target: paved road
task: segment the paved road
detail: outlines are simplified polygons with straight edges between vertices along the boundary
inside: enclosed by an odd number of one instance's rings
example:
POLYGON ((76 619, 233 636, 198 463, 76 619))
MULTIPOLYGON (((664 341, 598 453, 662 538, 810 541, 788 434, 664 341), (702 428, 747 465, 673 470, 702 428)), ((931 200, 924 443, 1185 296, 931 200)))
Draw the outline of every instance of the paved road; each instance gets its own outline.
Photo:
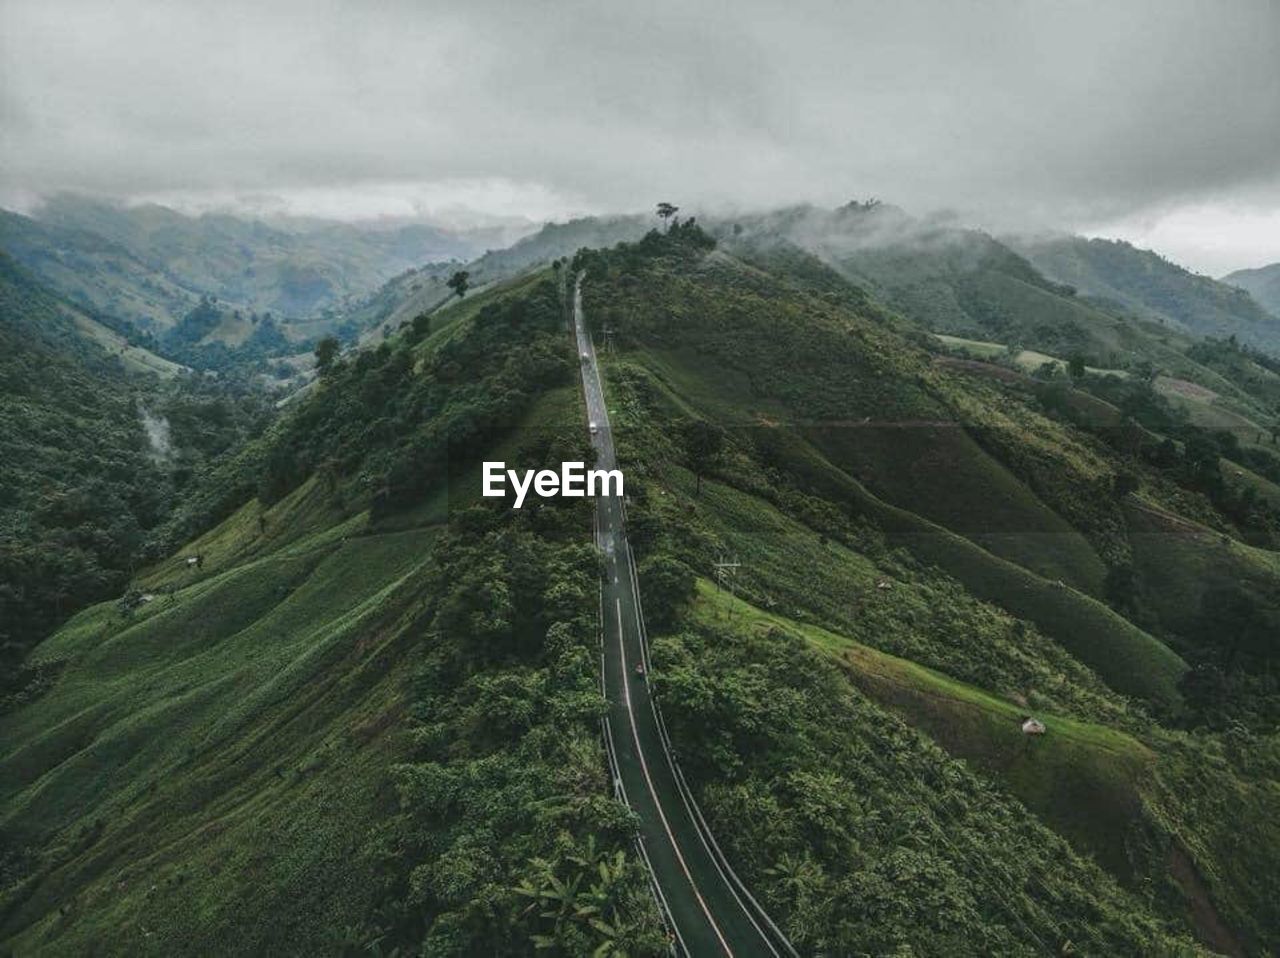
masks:
MULTIPOLYGON (((596 499, 596 542, 607 558, 601 594, 602 654, 602 687, 610 705, 605 725, 617 788, 641 820, 639 845, 655 880, 655 889, 675 934, 677 950, 692 956, 794 956, 794 951, 734 876, 710 834, 669 751, 669 744, 659 711, 652 704, 647 681, 634 670, 638 662, 648 670, 647 646, 634 562, 625 534, 625 504, 619 496, 596 499)), ((582 316, 580 276, 574 288, 574 323, 589 420, 596 425, 591 440, 598 456, 596 468, 613 469, 616 461, 596 355, 582 316)))

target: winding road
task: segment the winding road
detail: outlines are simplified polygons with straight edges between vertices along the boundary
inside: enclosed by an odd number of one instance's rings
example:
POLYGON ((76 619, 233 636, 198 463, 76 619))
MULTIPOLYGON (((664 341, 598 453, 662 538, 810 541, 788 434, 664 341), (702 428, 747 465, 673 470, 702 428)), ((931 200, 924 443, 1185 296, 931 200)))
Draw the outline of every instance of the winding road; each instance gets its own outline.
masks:
MULTIPOLYGON (((657 898, 674 937, 673 950, 689 956, 793 956, 797 954, 735 874, 715 842, 672 755, 665 726, 645 678, 635 670, 639 662, 649 672, 648 649, 634 561, 625 533, 625 502, 621 496, 601 496, 596 499, 596 543, 606 558, 601 590, 601 682, 609 708, 603 725, 616 792, 640 818, 639 849, 649 868, 657 898)), ((591 434, 599 469, 616 469, 616 459, 596 354, 583 318, 580 275, 574 285, 573 320, 591 434)))

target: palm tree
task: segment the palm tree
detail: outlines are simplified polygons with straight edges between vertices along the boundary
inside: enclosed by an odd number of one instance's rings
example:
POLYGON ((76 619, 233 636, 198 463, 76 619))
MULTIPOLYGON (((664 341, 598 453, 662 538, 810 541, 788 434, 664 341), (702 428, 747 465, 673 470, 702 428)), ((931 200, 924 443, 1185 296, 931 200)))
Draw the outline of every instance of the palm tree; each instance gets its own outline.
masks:
POLYGON ((618 909, 626 888, 626 857, 622 850, 611 853, 597 849, 594 836, 589 836, 583 850, 565 856, 574 873, 567 880, 559 877, 549 861, 537 857, 530 862, 532 875, 525 877, 513 890, 515 894, 531 900, 521 916, 541 918, 543 929, 550 921, 551 931, 530 935, 537 950, 560 948, 570 936, 571 926, 576 925, 579 934, 585 932, 598 942, 592 953, 593 958, 626 958, 627 953, 621 940, 629 931, 619 919, 618 909))

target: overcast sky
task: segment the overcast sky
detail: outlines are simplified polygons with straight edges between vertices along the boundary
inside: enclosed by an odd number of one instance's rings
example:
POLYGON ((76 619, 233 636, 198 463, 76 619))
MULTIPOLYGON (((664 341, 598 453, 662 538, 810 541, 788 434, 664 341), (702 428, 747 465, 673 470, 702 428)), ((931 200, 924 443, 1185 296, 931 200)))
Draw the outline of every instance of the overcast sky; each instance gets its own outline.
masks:
POLYGON ((17 208, 50 191, 73 189, 126 198, 157 198, 193 209, 221 205, 348 217, 422 214, 449 221, 642 209, 663 198, 687 206, 766 206, 799 200, 830 204, 874 195, 920 213, 946 207, 991 228, 1052 225, 1133 239, 1210 274, 1280 259, 1280 0, 869 3, 855 2, 510 2, 154 2, 0 0, 0 204, 17 208))

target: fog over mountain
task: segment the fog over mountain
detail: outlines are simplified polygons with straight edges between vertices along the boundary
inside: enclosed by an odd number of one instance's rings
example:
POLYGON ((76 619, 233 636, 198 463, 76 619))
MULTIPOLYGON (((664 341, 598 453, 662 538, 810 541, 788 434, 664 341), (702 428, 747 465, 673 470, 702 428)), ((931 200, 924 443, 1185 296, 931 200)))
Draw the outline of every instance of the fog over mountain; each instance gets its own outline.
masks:
POLYGON ((882 196, 918 212, 946 207, 990 228, 1052 226, 1133 239, 1213 275, 1280 260, 1280 6, 1267 0, 1234 2, 1230 16, 1210 2, 1083 3, 1034 10, 1016 3, 886 5, 834 2, 793 7, 770 4, 517 5, 492 3, 155 4, 5 1, 0 7, 0 121, 4 130, 0 199, 11 209, 63 188, 192 208, 337 216, 423 216, 452 225, 646 208, 658 196, 718 208, 882 196))

